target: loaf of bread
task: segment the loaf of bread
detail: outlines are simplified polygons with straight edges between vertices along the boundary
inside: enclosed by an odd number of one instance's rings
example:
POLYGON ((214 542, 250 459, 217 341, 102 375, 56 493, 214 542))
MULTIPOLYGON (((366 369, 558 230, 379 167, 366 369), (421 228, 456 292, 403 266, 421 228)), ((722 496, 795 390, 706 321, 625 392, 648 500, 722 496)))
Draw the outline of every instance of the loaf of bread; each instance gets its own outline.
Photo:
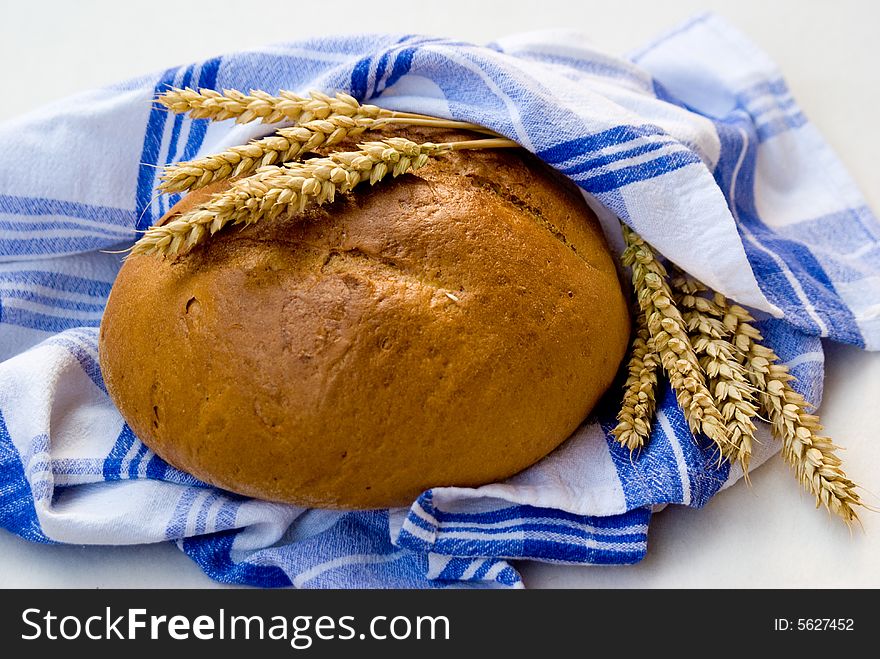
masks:
MULTIPOLYGON (((100 362, 108 391, 136 435, 171 464, 211 484, 245 495, 306 506, 364 508, 407 505, 425 489, 440 486, 474 486, 504 479, 541 459, 572 434, 613 380, 628 343, 629 318, 613 262, 597 221, 574 186, 523 150, 453 152, 443 156, 416 173, 358 189, 328 205, 301 214, 224 230, 190 252, 167 259, 137 255, 126 260, 112 289, 100 330, 100 362)), ((168 213, 175 216, 228 184, 220 183, 187 196, 168 213)))

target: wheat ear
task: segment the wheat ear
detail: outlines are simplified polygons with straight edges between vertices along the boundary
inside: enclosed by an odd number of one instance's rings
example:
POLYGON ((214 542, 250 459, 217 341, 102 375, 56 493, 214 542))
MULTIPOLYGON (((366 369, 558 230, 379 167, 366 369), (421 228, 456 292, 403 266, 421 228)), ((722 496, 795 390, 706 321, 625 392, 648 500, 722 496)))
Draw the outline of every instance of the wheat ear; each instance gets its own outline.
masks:
POLYGON ((757 390, 761 409, 770 421, 772 434, 782 442, 782 453, 785 460, 792 466, 799 481, 815 497, 817 507, 823 505, 848 523, 859 520, 855 508, 863 505, 856 491, 856 486, 845 474, 841 467, 842 462, 834 452, 835 446, 829 438, 820 434, 822 429, 818 416, 809 413, 810 405, 789 383, 794 379, 773 349, 761 344, 763 336, 752 324, 754 319, 749 312, 739 305, 727 303, 717 295, 715 300, 724 311, 723 321, 741 354, 748 378, 757 390))
POLYGON ((722 321, 724 313, 718 303, 703 296, 708 290, 702 283, 681 272, 671 282, 677 300, 683 309, 682 315, 701 365, 708 379, 708 387, 723 418, 731 444, 729 457, 739 461, 743 469, 744 478, 748 479, 748 470, 756 428, 753 420, 758 413, 754 394, 755 388, 749 381, 737 349, 732 340, 732 333, 722 321))
POLYGON ((646 314, 640 311, 636 317, 636 327, 628 367, 628 374, 624 389, 624 394, 620 410, 617 417, 619 423, 612 431, 618 442, 632 452, 641 449, 648 441, 655 409, 658 362, 648 328, 646 314))
POLYGON ((280 91, 278 97, 259 90, 252 90, 249 95, 233 89, 227 89, 220 92, 208 89, 172 88, 156 97, 158 102, 175 113, 188 113, 191 118, 218 121, 233 119, 238 123, 261 121, 265 123, 275 123, 289 121, 299 124, 341 116, 353 118, 381 119, 388 123, 405 123, 409 125, 436 126, 438 121, 444 123, 442 127, 482 132, 498 136, 493 131, 473 123, 442 119, 416 113, 389 110, 373 105, 359 103, 354 97, 340 92, 333 97, 318 91, 311 91, 308 96, 302 96, 289 91, 280 91))
MULTIPOLYGON (((333 146, 345 140, 357 137, 367 130, 377 130, 387 126, 390 120, 332 115, 325 119, 316 119, 293 127, 279 129, 275 135, 252 141, 245 145, 232 147, 221 153, 179 163, 166 167, 161 176, 160 190, 167 193, 181 192, 198 189, 225 178, 247 176, 261 167, 298 159, 302 154, 323 147, 333 146)), ((455 122, 438 119, 432 122, 422 121, 418 125, 429 125, 439 128, 456 128, 455 122)), ((416 120, 403 119, 408 123, 416 120)))
POLYGON ((187 113, 194 119, 209 119, 215 121, 234 119, 238 124, 261 120, 265 123, 275 123, 283 121, 306 122, 316 119, 325 119, 331 115, 377 118, 387 111, 373 105, 361 104, 349 94, 338 93, 333 97, 316 91, 310 92, 309 96, 301 96, 288 91, 281 91, 277 97, 263 91, 253 90, 248 95, 234 89, 227 89, 220 92, 209 89, 196 90, 189 88, 173 88, 157 96, 157 101, 174 113, 187 113))
POLYGON ((332 202, 336 194, 348 192, 358 184, 365 181, 375 184, 390 173, 395 176, 421 168, 433 156, 455 150, 517 147, 517 143, 504 139, 485 139, 456 142, 418 144, 404 138, 390 138, 386 140, 361 144, 359 151, 334 153, 327 156, 281 166, 266 166, 253 175, 236 181, 225 191, 215 194, 204 204, 163 225, 150 227, 132 248, 132 254, 173 255, 189 249, 228 224, 250 224, 265 218, 271 219, 284 212, 302 212, 307 205, 332 202))
POLYGON ((650 246, 638 234, 622 224, 626 247, 621 258, 624 265, 631 267, 633 284, 640 308, 646 316, 648 329, 663 368, 669 377, 670 383, 689 426, 694 434, 702 432, 713 441, 720 452, 719 459, 730 454, 730 444, 723 418, 707 388, 706 381, 687 332, 687 328, 666 281, 667 273, 650 246))

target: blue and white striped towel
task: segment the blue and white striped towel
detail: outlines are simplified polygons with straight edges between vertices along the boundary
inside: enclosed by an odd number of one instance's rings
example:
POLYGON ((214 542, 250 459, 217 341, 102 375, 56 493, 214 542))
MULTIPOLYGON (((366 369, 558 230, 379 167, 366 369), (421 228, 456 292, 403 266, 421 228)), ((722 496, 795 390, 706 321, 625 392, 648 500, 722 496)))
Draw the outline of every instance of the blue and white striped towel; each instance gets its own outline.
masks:
MULTIPOLYGON (((651 445, 634 461, 609 438, 618 391, 553 455, 506 482, 476 489, 440 488, 425 493, 408 509, 350 513, 302 509, 239 497, 205 485, 165 464, 134 437, 107 397, 96 359, 96 328, 121 259, 98 251, 127 244, 176 200, 154 196, 157 166, 211 152, 266 132, 266 127, 206 123, 168 114, 150 101, 168 86, 345 91, 383 106, 475 121, 511 137, 572 178, 601 216, 613 245, 621 244, 614 216, 620 216, 672 260, 724 293, 764 313, 767 338, 792 368, 809 400, 819 401, 823 373, 821 336, 873 349, 880 347, 880 228, 841 165, 798 108, 772 62, 719 18, 701 16, 625 61, 596 51, 577 33, 539 33, 506 38, 485 47, 411 35, 323 38, 232 54, 76 96, 0 126, 0 376, 0 525, 37 543, 128 544, 173 540, 215 580, 266 586, 519 586, 522 581, 509 560, 523 559, 565 563, 632 563, 644 557, 651 510, 667 502, 698 506, 742 475, 737 469, 717 465, 711 447, 693 439, 668 389, 662 396, 651 445)), ((776 449, 765 435, 756 465, 776 449)))

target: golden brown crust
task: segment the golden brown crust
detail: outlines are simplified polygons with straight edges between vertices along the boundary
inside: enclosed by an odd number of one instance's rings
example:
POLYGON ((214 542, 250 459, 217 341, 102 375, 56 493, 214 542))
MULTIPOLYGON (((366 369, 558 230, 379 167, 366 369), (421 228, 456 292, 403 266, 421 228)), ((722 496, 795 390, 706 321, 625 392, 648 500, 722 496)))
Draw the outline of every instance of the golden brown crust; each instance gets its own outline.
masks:
MULTIPOLYGON (((100 330, 100 359, 108 391, 134 432, 168 462, 218 486, 247 495, 310 506, 364 508, 404 505, 430 486, 473 486, 509 477, 547 454, 573 432, 612 381, 628 342, 629 320, 611 257, 597 223, 576 189, 523 151, 454 152, 419 171, 294 217, 224 231, 190 253, 170 260, 139 256, 127 260, 114 285, 100 330)), ((190 194, 180 205, 200 201, 211 189, 190 194)))

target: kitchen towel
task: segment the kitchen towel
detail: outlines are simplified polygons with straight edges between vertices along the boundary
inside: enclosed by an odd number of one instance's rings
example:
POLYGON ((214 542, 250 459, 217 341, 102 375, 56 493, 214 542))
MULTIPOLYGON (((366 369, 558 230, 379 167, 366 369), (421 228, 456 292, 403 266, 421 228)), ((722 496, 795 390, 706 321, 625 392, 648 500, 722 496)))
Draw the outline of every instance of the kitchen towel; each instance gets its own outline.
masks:
MULTIPOLYGON (((667 385, 661 391, 651 445, 633 457, 609 437, 620 392, 612 391, 577 432, 548 458, 503 483, 477 488, 434 488, 407 508, 365 512, 311 510, 244 498, 206 485, 164 463, 132 434, 108 398, 97 361, 97 327, 121 257, 106 251, 126 247, 179 198, 155 194, 158 168, 269 133, 268 126, 213 123, 170 114, 152 100, 168 87, 343 91, 380 106, 476 122, 509 136, 575 181, 599 215, 612 246, 620 249, 619 217, 672 261, 759 314, 767 340, 790 366, 801 391, 815 404, 821 398, 823 355, 820 336, 877 350, 880 340, 880 227, 846 172, 794 101, 775 65, 742 35, 713 15, 701 15, 626 59, 603 54, 576 32, 546 32, 517 35, 483 46, 410 34, 319 38, 235 53, 80 94, 0 126, 0 526, 31 541, 101 545, 173 541, 217 581, 264 586, 345 587, 517 587, 523 584, 512 560, 534 560, 558 563, 632 563, 644 557, 651 512, 670 502, 698 507, 742 476, 740 468, 718 464, 712 445, 691 435, 667 385)), ((762 428, 755 467, 779 448, 762 428)))

